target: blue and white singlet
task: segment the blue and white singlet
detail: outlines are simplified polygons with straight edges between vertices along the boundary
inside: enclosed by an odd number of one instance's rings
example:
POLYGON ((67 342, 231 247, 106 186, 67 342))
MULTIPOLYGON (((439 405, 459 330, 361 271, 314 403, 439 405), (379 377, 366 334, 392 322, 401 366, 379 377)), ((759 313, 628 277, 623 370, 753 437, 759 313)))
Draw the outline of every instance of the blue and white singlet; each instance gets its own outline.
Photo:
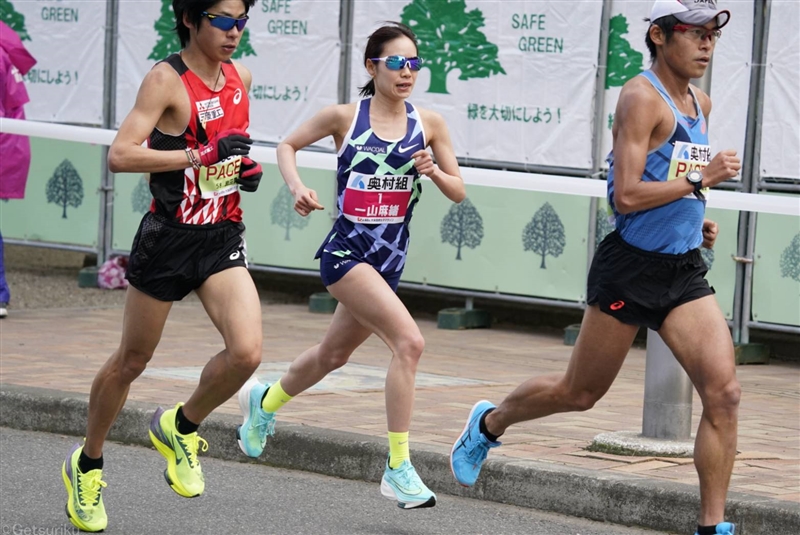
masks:
POLYGON ((374 133, 370 124, 370 97, 360 101, 348 133, 343 140, 338 155, 337 182, 337 199, 338 217, 331 231, 315 256, 322 259, 321 268, 324 283, 329 286, 359 261, 370 264, 387 279, 398 279, 404 268, 409 241, 409 224, 413 210, 420 197, 422 188, 420 178, 411 155, 426 148, 426 139, 420 115, 414 106, 406 101, 407 127, 405 136, 398 140, 383 140, 374 133), (336 274, 325 267, 333 260, 336 274))
MULTIPOLYGON (((691 194, 662 206, 625 214, 617 213, 614 203, 614 164, 612 151, 608 159, 610 166, 607 183, 609 206, 613 209, 617 233, 629 244, 647 251, 671 254, 681 254, 699 247, 702 242, 702 228, 706 203, 691 194)), ((648 153, 642 181, 665 181, 684 178, 689 171, 696 169, 703 170, 711 160, 711 152, 708 143, 707 124, 694 91, 690 88, 697 114, 696 118, 687 117, 680 112, 660 81, 652 71, 648 70, 641 73, 656 89, 672 110, 675 120, 673 132, 664 144, 648 153)), ((703 192, 707 198, 708 190, 704 188, 703 192)))

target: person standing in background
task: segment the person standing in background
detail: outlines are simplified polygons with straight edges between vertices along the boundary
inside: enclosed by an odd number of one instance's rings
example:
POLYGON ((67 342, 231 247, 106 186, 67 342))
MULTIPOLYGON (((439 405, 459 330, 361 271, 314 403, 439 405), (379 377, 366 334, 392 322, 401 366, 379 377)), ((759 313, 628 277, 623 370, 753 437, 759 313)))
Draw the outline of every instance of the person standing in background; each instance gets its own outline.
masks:
MULTIPOLYGON (((22 78, 36 63, 36 59, 27 51, 18 35, 11 27, 0 21, 0 118, 25 119, 24 106, 30 100, 22 78)), ((5 133, 0 133, 0 199, 20 199, 24 197, 31 157, 30 143, 28 137, 5 133)), ((0 319, 6 317, 11 294, 5 277, 3 239, 0 231, 0 319)))

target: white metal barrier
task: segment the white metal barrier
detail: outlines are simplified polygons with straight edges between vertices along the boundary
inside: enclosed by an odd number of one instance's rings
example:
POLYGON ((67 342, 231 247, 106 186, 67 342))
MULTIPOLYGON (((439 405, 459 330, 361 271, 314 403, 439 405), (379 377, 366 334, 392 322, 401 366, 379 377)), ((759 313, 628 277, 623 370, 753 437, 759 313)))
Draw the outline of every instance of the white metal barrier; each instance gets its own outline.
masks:
MULTIPOLYGON (((582 178, 464 167, 461 171, 465 184, 560 194, 604 198, 606 194, 606 181, 582 178)), ((96 128, 0 118, 0 132, 43 138, 103 145, 111 145, 117 131, 96 128)), ((757 194, 715 190, 709 195, 708 208, 795 216, 800 216, 800 198, 767 194, 757 194)), ((298 156, 298 166, 316 169, 334 170, 336 166, 336 155, 329 153, 299 151, 298 156)), ((251 150, 251 157, 261 163, 276 164, 277 160, 275 147, 255 146, 251 150)))

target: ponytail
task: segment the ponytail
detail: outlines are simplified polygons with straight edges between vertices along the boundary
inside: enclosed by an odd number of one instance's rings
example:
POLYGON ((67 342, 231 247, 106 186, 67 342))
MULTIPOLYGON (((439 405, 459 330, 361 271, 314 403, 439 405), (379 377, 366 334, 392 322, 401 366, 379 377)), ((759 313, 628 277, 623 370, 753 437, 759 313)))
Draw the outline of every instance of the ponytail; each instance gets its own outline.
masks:
POLYGON ((359 88, 359 95, 362 97, 370 97, 375 95, 375 83, 373 79, 369 79, 371 80, 365 85, 359 88))

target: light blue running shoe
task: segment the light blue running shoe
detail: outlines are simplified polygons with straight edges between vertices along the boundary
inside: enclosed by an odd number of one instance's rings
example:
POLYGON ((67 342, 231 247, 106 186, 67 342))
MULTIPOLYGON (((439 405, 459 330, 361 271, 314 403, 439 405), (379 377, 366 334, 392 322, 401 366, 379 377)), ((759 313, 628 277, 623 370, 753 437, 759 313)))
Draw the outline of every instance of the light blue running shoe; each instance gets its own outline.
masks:
POLYGON ((388 458, 381 484, 381 492, 383 496, 391 500, 396 500, 399 507, 404 509, 432 507, 436 505, 436 496, 421 480, 412 464, 408 460, 404 460, 398 468, 392 469, 388 466, 388 458))
POLYGON ((269 386, 260 383, 254 376, 242 386, 238 394, 238 401, 243 417, 243 424, 237 428, 237 437, 239 446, 245 455, 254 458, 259 457, 263 451, 268 437, 274 435, 275 417, 274 413, 266 413, 261 406, 262 399, 269 386))
MULTIPOLYGON (((716 529, 715 533, 718 535, 734 535, 735 531, 735 524, 727 522, 723 522, 716 525, 716 529)), ((698 535, 697 531, 694 535, 698 535)))
POLYGON ((478 478, 482 464, 487 457, 489 449, 500 446, 501 442, 493 442, 480 432, 479 426, 480 418, 487 410, 495 408, 495 405, 486 400, 482 400, 475 404, 470 413, 466 424, 462 433, 451 449, 450 460, 451 469, 458 482, 464 486, 473 486, 478 478))

